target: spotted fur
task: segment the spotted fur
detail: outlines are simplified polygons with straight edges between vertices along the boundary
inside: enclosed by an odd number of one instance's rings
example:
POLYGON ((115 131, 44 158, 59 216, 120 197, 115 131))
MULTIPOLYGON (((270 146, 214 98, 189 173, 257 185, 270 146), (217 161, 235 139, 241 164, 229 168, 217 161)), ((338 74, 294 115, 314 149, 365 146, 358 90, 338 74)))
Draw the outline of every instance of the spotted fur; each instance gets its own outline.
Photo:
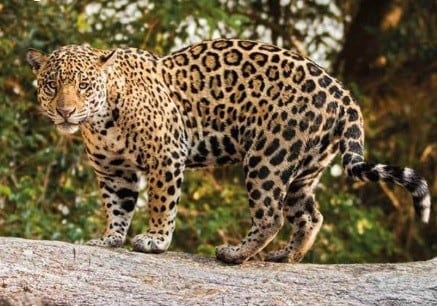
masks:
POLYGON ((365 162, 363 158, 364 131, 360 108, 344 87, 316 64, 296 53, 267 44, 240 40, 216 40, 198 43, 164 57, 158 57, 146 51, 130 48, 107 51, 72 45, 59 48, 48 56, 31 49, 26 57, 37 75, 39 100, 44 111, 62 133, 73 133, 80 128, 90 161, 98 179, 107 221, 106 231, 102 238, 90 241, 92 245, 119 247, 124 243, 138 196, 140 175, 146 175, 149 201, 149 231, 132 239, 134 251, 162 253, 169 247, 175 226, 176 209, 179 201, 184 169, 242 163, 245 172, 252 226, 247 235, 238 245, 217 247, 217 258, 230 263, 241 263, 261 251, 275 236, 287 220, 292 228, 289 242, 284 248, 267 254, 266 260, 298 262, 313 243, 324 219, 318 210, 313 191, 323 171, 340 150, 344 168, 350 176, 366 181, 389 181, 403 186, 412 194, 415 208, 422 221, 427 222, 430 214, 430 201, 426 181, 412 170, 365 162))

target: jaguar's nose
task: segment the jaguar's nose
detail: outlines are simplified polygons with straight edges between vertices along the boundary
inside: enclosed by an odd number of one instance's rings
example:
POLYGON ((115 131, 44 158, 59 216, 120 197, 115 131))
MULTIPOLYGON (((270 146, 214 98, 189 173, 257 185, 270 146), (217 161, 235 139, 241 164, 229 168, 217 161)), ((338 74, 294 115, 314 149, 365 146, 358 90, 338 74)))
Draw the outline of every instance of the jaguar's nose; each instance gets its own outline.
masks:
POLYGON ((56 111, 59 115, 65 119, 66 119, 70 118, 72 114, 76 111, 76 108, 74 107, 56 107, 56 111))

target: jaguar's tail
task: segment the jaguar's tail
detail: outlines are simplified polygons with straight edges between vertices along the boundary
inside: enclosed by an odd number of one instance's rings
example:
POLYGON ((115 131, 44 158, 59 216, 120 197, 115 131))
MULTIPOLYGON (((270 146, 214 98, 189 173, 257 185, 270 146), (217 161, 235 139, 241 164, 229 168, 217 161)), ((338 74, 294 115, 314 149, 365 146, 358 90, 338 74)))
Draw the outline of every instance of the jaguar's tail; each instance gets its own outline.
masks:
POLYGON ((425 223, 429 221, 431 205, 429 190, 426 180, 410 168, 402 168, 388 165, 367 163, 364 159, 363 154, 364 134, 361 113, 358 108, 351 107, 346 112, 346 119, 340 128, 341 132, 340 149, 343 165, 349 176, 364 181, 383 181, 397 184, 404 187, 411 193, 416 214, 420 217, 421 221, 425 223))

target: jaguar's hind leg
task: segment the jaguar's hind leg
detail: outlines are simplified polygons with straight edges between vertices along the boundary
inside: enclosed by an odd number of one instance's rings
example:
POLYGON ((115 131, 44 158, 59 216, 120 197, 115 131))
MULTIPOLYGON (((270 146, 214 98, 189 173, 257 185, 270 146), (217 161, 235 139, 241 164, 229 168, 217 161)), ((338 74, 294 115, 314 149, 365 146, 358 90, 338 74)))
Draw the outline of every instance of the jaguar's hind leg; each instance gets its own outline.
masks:
POLYGON ((306 188, 300 187, 300 183, 296 182, 291 185, 287 194, 286 200, 284 202, 284 215, 291 225, 291 236, 286 246, 279 250, 268 253, 265 260, 270 261, 295 262, 299 262, 310 248, 313 244, 323 222, 323 217, 317 208, 317 203, 310 187, 306 188))
POLYGON ((258 253, 261 250, 274 238, 283 225, 284 221, 283 208, 282 202, 286 192, 286 185, 282 183, 278 175, 265 170, 269 165, 267 160, 265 164, 258 156, 253 158, 247 158, 244 162, 251 167, 245 166, 246 174, 246 183, 249 199, 250 212, 252 220, 252 226, 248 234, 238 245, 234 246, 223 245, 218 247, 216 251, 216 255, 218 259, 228 263, 241 263, 258 253))

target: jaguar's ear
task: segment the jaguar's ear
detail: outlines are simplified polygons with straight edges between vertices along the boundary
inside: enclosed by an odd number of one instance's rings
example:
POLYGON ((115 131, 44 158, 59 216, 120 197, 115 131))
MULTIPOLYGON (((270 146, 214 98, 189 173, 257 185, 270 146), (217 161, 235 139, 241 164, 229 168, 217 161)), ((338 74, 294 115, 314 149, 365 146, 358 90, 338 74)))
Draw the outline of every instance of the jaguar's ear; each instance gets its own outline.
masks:
POLYGON ((26 59, 29 64, 30 64, 34 73, 37 74, 41 68, 46 62, 48 58, 44 53, 38 50, 30 48, 27 53, 26 55, 26 59))
POLYGON ((100 56, 99 62, 100 66, 103 70, 105 70, 112 66, 114 64, 118 54, 117 53, 117 49, 116 49, 114 50, 113 50, 107 54, 100 56))

